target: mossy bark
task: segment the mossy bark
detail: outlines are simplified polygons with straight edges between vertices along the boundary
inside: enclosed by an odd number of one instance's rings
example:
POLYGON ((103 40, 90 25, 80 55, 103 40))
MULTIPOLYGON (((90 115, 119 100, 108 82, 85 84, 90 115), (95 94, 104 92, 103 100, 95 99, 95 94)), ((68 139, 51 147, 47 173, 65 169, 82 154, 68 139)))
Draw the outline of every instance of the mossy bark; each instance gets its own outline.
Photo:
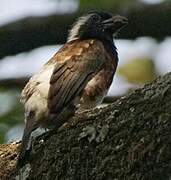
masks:
MULTIPOLYGON (((121 98, 112 104, 102 108, 78 114, 66 125, 52 134, 46 133, 36 138, 33 145, 30 157, 24 167, 19 170, 16 174, 12 174, 10 178, 22 179, 33 180, 55 180, 59 179, 66 180, 105 180, 103 179, 112 180, 141 180, 160 180, 158 179, 166 180, 170 178, 171 174, 171 73, 166 75, 155 80, 152 84, 146 85, 141 89, 136 90, 130 94, 121 98)), ((12 144, 16 147, 10 152, 5 155, 6 159, 4 157, 2 145, 0 147, 1 156, 0 161, 3 165, 6 160, 6 166, 1 167, 1 179, 7 177, 10 173, 4 169, 10 167, 10 163, 17 159, 16 155, 19 144, 12 144), (13 160, 9 159, 13 155, 13 160)), ((13 169, 14 165, 11 165, 11 173, 13 169)), ((6 145, 8 150, 10 145, 6 145)))

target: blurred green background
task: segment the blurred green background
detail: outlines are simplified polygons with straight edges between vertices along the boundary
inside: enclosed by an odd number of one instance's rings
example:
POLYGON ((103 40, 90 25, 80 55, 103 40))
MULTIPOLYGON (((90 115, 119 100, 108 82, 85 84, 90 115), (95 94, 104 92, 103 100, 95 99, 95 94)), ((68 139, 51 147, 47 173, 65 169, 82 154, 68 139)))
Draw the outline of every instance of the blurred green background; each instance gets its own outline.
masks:
POLYGON ((0 5, 0 143, 5 143, 21 139, 24 123, 24 110, 19 101, 21 91, 24 86, 30 77, 39 70, 42 65, 57 51, 66 40, 68 31, 71 27, 72 23, 81 15, 91 10, 103 10, 108 11, 114 14, 118 14, 126 16, 129 20, 129 25, 116 35, 115 42, 119 55, 119 66, 113 82, 108 94, 108 98, 114 100, 131 91, 142 86, 143 84, 151 82, 156 76, 165 74, 171 70, 171 0, 80 0, 1 0, 0 5))

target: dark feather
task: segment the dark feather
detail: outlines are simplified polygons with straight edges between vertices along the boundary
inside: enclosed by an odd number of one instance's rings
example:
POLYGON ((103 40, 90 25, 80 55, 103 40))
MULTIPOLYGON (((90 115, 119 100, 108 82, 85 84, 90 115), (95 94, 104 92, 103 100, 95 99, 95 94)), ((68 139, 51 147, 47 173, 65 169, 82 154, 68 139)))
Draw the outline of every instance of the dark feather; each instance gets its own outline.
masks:
MULTIPOLYGON (((79 48, 78 44, 75 42, 76 45, 78 45, 74 48, 73 46, 74 55, 68 54, 63 57, 69 56, 72 57, 68 60, 63 62, 62 64, 57 62, 56 63, 53 74, 52 74, 50 82, 50 86, 48 98, 48 107, 50 111, 54 113, 58 113, 65 107, 70 103, 74 102, 75 98, 80 95, 81 91, 83 91, 84 88, 90 79, 101 69, 105 59, 103 52, 102 54, 104 47, 102 50, 102 44, 96 41, 92 43, 92 41, 91 40, 91 44, 86 48, 82 41, 79 48), (82 54, 77 55, 77 52, 79 52, 80 48, 84 48, 82 54)), ((84 42, 86 43, 90 43, 89 41, 84 42)))

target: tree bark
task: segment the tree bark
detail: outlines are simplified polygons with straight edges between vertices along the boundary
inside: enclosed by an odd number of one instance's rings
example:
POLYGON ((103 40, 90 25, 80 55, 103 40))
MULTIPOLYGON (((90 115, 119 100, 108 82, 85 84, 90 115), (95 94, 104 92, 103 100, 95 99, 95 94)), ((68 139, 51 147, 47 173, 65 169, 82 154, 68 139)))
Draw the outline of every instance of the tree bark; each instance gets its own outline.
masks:
POLYGON ((0 85, 1 87, 10 88, 18 88, 16 89, 21 88, 23 88, 24 87, 31 77, 30 77, 26 76, 28 77, 24 77, 12 78, 0 79, 0 85))
MULTIPOLYGON (((67 37, 68 31, 71 27, 71 25, 75 20, 79 16, 88 11, 84 9, 84 11, 80 10, 78 12, 71 14, 57 15, 53 15, 45 17, 30 17, 7 25, 0 28, 0 59, 4 57, 4 56, 16 54, 24 51, 28 51, 34 48, 45 45, 56 44, 61 44, 65 42, 67 37)), ((171 7, 169 3, 163 3, 163 5, 144 6, 131 9, 125 12, 118 12, 124 15, 129 18, 129 25, 125 29, 120 32, 118 36, 119 38, 132 39, 142 36, 148 36, 153 37, 160 40, 166 37, 171 35, 171 7)), ((116 14, 116 10, 114 8, 113 13, 116 14)), ((112 8, 110 10, 112 13, 112 8)), ((108 11, 107 9, 104 10, 108 11)))
POLYGON ((159 180, 169 179, 171 175, 171 73, 168 73, 167 75, 160 77, 150 84, 146 85, 142 88, 137 90, 130 94, 121 98, 112 104, 102 108, 97 108, 93 110, 77 114, 70 120, 68 124, 52 133, 48 132, 40 136, 35 139, 31 151, 30 158, 28 158, 24 167, 19 169, 19 171, 14 173, 19 144, 0 145, 0 179, 21 179, 34 180, 53 180, 65 179, 76 180, 105 180, 103 179, 111 180, 115 179, 120 180, 145 180, 152 179, 159 180))

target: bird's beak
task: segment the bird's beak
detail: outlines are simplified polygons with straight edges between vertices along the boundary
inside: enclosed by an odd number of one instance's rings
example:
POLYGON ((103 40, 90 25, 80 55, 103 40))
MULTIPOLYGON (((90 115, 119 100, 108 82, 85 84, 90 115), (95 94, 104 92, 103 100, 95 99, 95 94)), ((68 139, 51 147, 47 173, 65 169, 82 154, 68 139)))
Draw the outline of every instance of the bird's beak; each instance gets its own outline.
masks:
POLYGON ((104 24, 105 29, 106 29, 112 32, 113 33, 114 33, 123 27, 128 24, 128 19, 125 17, 118 15, 114 16, 113 17, 102 22, 103 26, 104 24))

